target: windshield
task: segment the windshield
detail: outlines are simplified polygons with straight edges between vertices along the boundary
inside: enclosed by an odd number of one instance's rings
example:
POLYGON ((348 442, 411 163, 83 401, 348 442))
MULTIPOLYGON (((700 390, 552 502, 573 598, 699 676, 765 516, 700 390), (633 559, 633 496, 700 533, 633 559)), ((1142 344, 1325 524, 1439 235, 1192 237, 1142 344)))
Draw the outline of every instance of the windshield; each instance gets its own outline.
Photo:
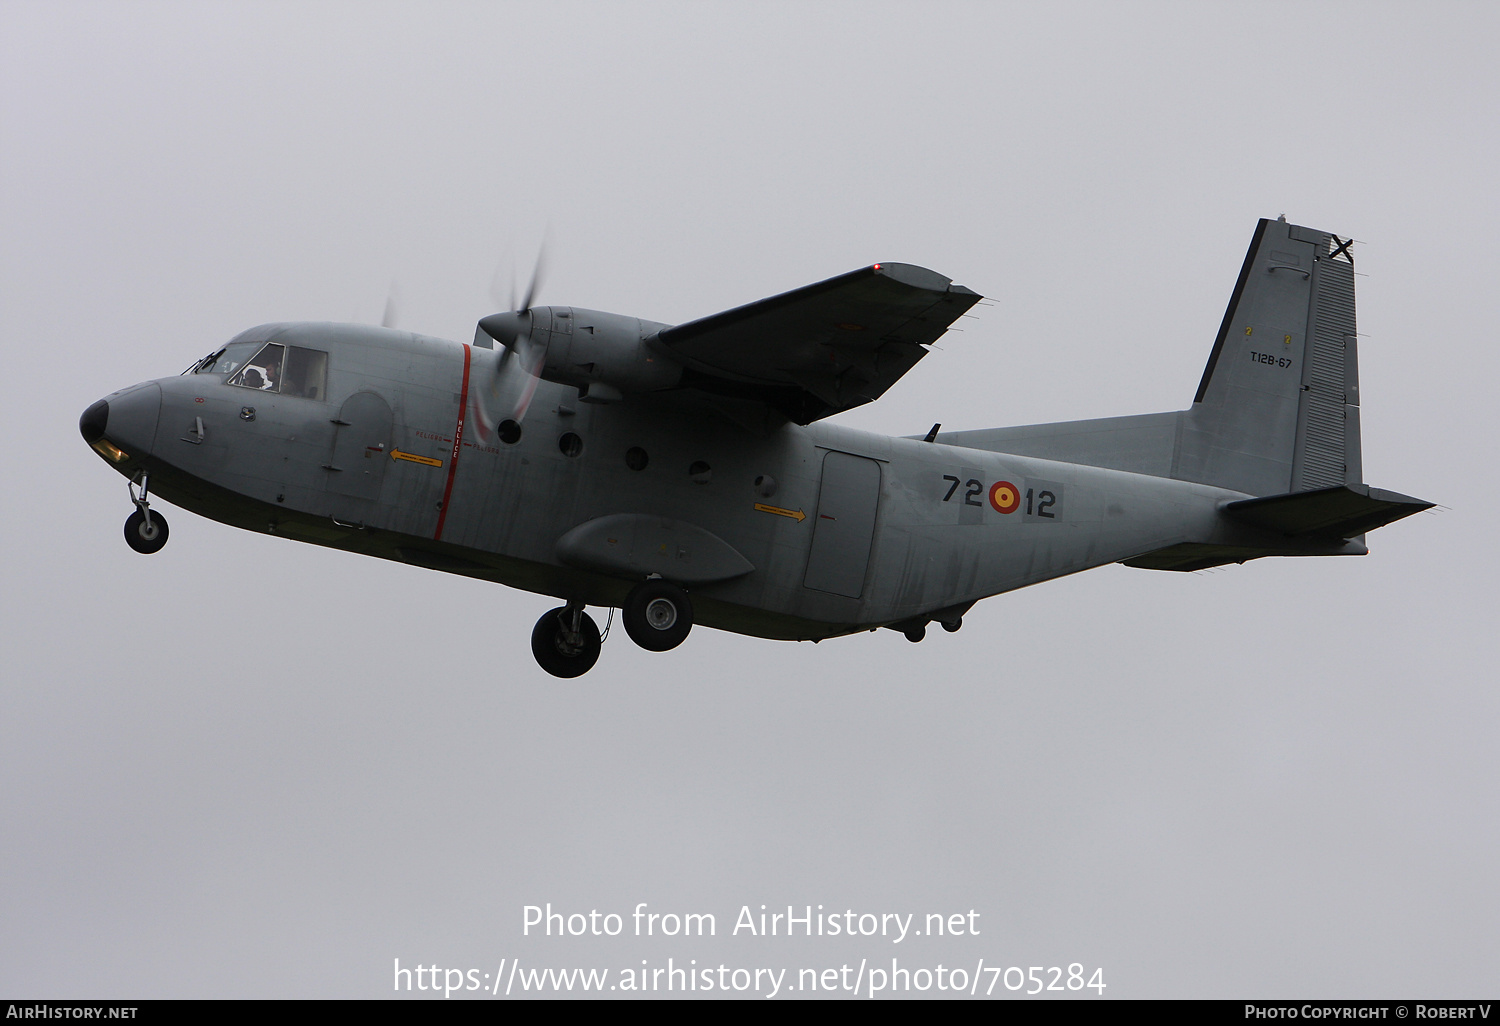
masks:
POLYGON ((227 375, 226 384, 321 401, 326 397, 328 353, 322 351, 274 343, 249 341, 231 343, 194 364, 183 373, 201 374, 210 373, 227 375))
POLYGON ((205 358, 192 369, 192 373, 231 373, 240 368, 250 356, 262 344, 257 342, 232 343, 205 358))

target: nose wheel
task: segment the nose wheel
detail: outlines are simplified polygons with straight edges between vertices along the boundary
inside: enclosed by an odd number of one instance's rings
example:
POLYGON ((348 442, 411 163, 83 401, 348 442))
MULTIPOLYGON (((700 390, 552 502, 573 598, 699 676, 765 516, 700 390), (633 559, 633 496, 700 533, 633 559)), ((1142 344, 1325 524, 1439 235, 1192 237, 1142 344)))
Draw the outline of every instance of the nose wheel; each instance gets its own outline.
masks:
POLYGON ((141 473, 140 478, 140 491, 137 495, 134 481, 128 482, 131 500, 137 509, 127 518, 124 527, 125 542, 135 551, 144 554, 150 554, 160 551, 167 542, 169 533, 167 521, 160 513, 151 510, 147 497, 149 481, 148 475, 141 473))
POLYGON ((650 651, 662 652, 674 648, 685 640, 693 625, 691 602, 683 589, 662 579, 651 579, 638 584, 627 597, 622 612, 622 621, 627 633, 637 645, 650 651))
POLYGON ((580 606, 571 604, 547 612, 537 622, 532 633, 531 644, 534 657, 543 670, 556 677, 571 678, 581 676, 594 666, 601 653, 601 638, 597 624, 580 606))

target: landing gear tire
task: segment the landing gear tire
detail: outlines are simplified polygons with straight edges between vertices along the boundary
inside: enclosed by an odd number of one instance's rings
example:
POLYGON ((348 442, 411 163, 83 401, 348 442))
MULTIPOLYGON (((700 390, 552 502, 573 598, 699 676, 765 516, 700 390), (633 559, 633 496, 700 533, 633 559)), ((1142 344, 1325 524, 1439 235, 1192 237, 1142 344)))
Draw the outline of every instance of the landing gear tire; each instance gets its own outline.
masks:
POLYGON ((548 673, 559 678, 572 678, 580 676, 592 668, 598 660, 602 645, 597 624, 588 614, 579 609, 574 615, 566 606, 547 611, 537 622, 532 632, 531 647, 537 663, 548 673))
POLYGON ((913 643, 919 643, 925 638, 926 632, 926 624, 907 628, 903 633, 907 640, 913 643))
POLYGON ((676 647, 685 640, 693 625, 691 602, 683 589, 664 580, 654 579, 639 583, 627 596, 622 612, 622 619, 626 632, 637 645, 649 651, 662 652, 676 647))
POLYGON ((151 554, 162 550, 168 539, 168 525, 164 517, 158 512, 152 511, 149 523, 142 510, 138 509, 127 518, 124 527, 124 536, 129 546, 138 553, 151 554))
POLYGON ((943 621, 941 625, 946 632, 953 633, 961 629, 963 622, 961 617, 953 622, 943 621))

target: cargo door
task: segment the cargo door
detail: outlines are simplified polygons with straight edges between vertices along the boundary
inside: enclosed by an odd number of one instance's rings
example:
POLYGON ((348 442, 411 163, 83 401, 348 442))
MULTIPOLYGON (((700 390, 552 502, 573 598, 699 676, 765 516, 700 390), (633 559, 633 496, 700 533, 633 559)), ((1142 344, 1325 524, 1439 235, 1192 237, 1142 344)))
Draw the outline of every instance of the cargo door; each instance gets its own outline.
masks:
POLYGON ((828 452, 825 456, 814 532, 804 583, 807 588, 853 598, 861 597, 874 534, 881 481, 881 470, 879 461, 839 452, 828 452))

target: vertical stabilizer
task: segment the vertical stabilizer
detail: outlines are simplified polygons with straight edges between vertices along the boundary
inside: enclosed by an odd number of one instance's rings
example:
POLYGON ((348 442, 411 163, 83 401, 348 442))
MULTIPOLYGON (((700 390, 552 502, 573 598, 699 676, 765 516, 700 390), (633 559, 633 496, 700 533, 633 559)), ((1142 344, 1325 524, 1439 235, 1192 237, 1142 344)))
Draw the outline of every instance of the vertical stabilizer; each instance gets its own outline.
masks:
POLYGON ((1258 225, 1193 404, 1183 417, 1171 476, 1231 488, 1254 495, 1272 495, 1357 482, 1361 479, 1353 270, 1350 242, 1325 232, 1264 218, 1258 225))

